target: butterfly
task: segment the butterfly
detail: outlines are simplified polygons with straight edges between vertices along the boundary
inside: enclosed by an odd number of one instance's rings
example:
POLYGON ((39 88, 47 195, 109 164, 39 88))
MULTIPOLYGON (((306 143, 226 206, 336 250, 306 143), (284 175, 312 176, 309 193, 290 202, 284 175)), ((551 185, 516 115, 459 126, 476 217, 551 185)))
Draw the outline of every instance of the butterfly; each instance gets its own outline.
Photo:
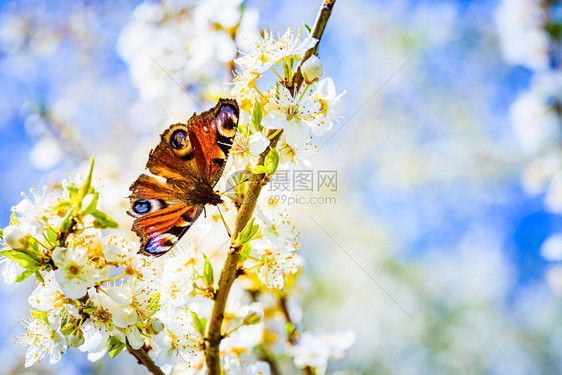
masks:
POLYGON ((152 256, 161 256, 170 250, 190 228, 200 215, 206 204, 218 205, 223 202, 220 195, 214 189, 223 172, 237 130, 239 115, 239 108, 235 99, 220 99, 213 108, 198 115, 195 112, 186 124, 180 123, 173 124, 161 134, 161 140, 155 149, 151 150, 146 167, 154 176, 143 174, 130 186, 130 209, 126 212, 135 219, 131 228, 141 240, 140 254, 152 256))

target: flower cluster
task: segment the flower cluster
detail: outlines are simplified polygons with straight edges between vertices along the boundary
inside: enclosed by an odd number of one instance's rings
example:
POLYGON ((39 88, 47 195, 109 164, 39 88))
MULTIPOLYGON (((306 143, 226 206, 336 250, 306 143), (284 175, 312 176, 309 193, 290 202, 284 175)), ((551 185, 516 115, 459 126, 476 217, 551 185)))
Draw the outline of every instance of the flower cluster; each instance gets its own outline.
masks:
POLYGON ((343 93, 338 94, 332 79, 328 77, 320 80, 322 73, 322 64, 319 58, 313 55, 296 69, 306 51, 316 45, 317 40, 311 36, 301 37, 301 31, 295 32, 288 28, 283 35, 276 38, 273 31, 264 30, 263 36, 252 34, 243 38, 241 50, 242 56, 234 61, 242 70, 236 73, 235 82, 231 95, 241 103, 243 123, 235 141, 234 158, 237 167, 242 165, 264 150, 275 132, 283 131, 282 136, 276 148, 279 162, 288 168, 292 163, 300 167, 310 166, 309 160, 315 149, 309 136, 320 137, 330 130, 341 118, 345 109, 345 104, 342 99, 343 93), (277 76, 277 81, 273 87, 267 88, 261 87, 260 79, 267 73, 277 76), (301 87, 295 87, 293 81, 297 74, 302 74, 304 81, 301 87))
POLYGON ((202 334, 197 333, 195 322, 196 314, 186 309, 187 299, 198 291, 205 296, 212 294, 198 271, 204 260, 185 246, 175 249, 175 256, 154 261, 135 255, 137 246, 110 232, 118 224, 97 208, 100 201, 99 188, 92 181, 92 167, 87 178, 63 183, 59 189, 37 193, 33 191, 31 197, 26 197, 14 207, 10 225, 2 231, 3 247, 1 264, 3 280, 9 284, 22 281, 33 275, 38 284, 29 297, 30 316, 23 321, 25 330, 20 336, 20 343, 27 347, 26 366, 30 366, 39 361, 48 354, 50 363, 55 363, 71 346, 88 353, 89 360, 98 360, 107 353, 113 358, 126 347, 134 351, 148 345, 156 363, 162 366, 193 360, 202 347, 202 334))
MULTIPOLYGON (((529 89, 520 95, 512 105, 510 110, 511 120, 523 148, 530 160, 523 173, 523 188, 531 194, 536 195, 544 193, 545 205, 548 210, 555 213, 562 213, 562 154, 560 150, 562 139, 562 57, 562 19, 559 6, 554 2, 531 0, 518 0, 516 1, 503 1, 497 12, 497 21, 505 57, 509 62, 521 65, 531 70, 533 74, 529 89)), ((543 253, 548 260, 560 260, 559 250, 551 250, 559 246, 559 239, 556 234, 550 241, 545 242, 543 253)), ((554 289, 559 289, 560 270, 555 268, 547 275, 554 289)))
POLYGON ((237 35, 256 29, 258 18, 257 10, 242 4, 242 0, 199 0, 186 2, 169 1, 153 2, 144 1, 133 10, 129 22, 122 31, 117 46, 118 53, 127 64, 132 82, 138 90, 139 96, 130 113, 134 128, 168 124, 200 108, 196 106, 194 101, 186 97, 177 86, 189 91, 189 96, 199 103, 206 99, 213 100, 226 94, 226 85, 219 85, 220 81, 228 82, 231 76, 230 65, 236 56, 237 35), (193 109, 185 108, 191 105, 193 109))
MULTIPOLYGON (((106 206, 101 183, 93 181, 93 160, 88 176, 64 182, 53 190, 33 191, 14 207, 10 224, 2 232, 3 249, 0 255, 0 271, 7 284, 34 278, 37 284, 29 297, 30 313, 23 321, 24 331, 20 336, 20 343, 27 347, 26 366, 30 366, 47 356, 55 364, 70 347, 85 352, 89 360, 96 361, 108 354, 113 357, 126 350, 158 367, 165 373, 203 374, 207 371, 205 354, 209 341, 208 323, 219 288, 213 259, 200 250, 211 224, 220 216, 212 214, 199 219, 187 236, 168 253, 156 259, 135 254, 138 244, 129 241, 130 233, 119 232, 119 224, 100 209, 106 206)), ((295 366, 323 373, 330 359, 340 357, 353 341, 353 335, 299 333, 298 320, 290 316, 287 306, 302 261, 298 253, 298 233, 290 222, 288 208, 266 195, 249 196, 250 181, 259 175, 265 182, 279 170, 308 166, 315 147, 311 136, 319 137, 329 131, 341 118, 344 110, 343 93, 338 94, 331 78, 322 78, 323 70, 321 60, 313 55, 303 61, 305 54, 317 44, 317 40, 288 29, 282 37, 266 30, 262 36, 250 34, 242 43, 242 55, 235 61, 239 68, 231 94, 240 103, 241 117, 236 137, 218 190, 225 192, 223 220, 227 227, 233 224, 243 202, 256 198, 254 215, 230 245, 241 253, 236 268, 236 280, 229 294, 220 331, 221 366, 226 374, 268 374, 274 358, 264 362, 258 353, 293 357, 295 366), (268 88, 261 87, 268 73, 277 81, 268 88)), ((233 19, 212 19, 213 10, 198 6, 185 12, 173 11, 175 2, 157 4, 142 3, 135 11, 132 22, 122 35, 121 53, 128 58, 132 76, 147 69, 149 54, 174 72, 192 73, 216 58, 226 63, 234 57, 234 31, 239 31, 240 13, 233 19), (190 49, 187 56, 174 56, 175 49, 185 54, 186 48, 145 51, 129 39, 141 35, 152 35, 160 49, 164 41, 179 43, 177 36, 197 32, 208 37, 207 29, 196 22, 195 30, 182 17, 212 24, 216 34, 210 42, 222 56, 200 56, 190 49)), ((164 94, 153 81, 138 79, 141 100, 160 100, 164 94)), ((240 2, 232 1, 232 6, 239 10, 240 2)))
POLYGON ((517 1, 504 1, 498 9, 496 16, 505 57, 509 62, 527 67, 533 74, 529 89, 520 95, 512 105, 510 112, 513 125, 525 152, 529 154, 531 160, 523 175, 523 183, 526 190, 532 194, 539 194, 546 190, 546 207, 553 212, 562 212, 562 158, 559 147, 562 137, 559 126, 562 122, 562 114, 560 110, 562 77, 560 54, 562 47, 559 30, 562 24, 562 20, 556 10, 556 6, 545 2, 530 0, 519 0, 517 1))

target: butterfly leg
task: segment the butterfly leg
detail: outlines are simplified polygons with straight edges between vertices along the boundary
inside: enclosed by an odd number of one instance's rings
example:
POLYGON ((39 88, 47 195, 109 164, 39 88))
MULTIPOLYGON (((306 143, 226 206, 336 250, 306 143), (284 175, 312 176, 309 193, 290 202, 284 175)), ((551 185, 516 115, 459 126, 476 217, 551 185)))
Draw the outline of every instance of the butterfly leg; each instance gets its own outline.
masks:
POLYGON ((227 231, 229 237, 231 238, 232 236, 232 232, 231 232, 227 223, 218 205, 216 206, 218 210, 223 223, 227 231))

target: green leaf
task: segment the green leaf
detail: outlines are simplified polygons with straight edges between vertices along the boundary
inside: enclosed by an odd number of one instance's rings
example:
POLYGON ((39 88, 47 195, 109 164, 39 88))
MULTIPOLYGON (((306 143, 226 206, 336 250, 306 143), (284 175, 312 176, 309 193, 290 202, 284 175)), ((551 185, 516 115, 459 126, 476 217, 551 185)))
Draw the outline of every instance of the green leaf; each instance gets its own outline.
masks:
POLYGON ((203 254, 204 259, 205 261, 203 277, 205 282, 207 286, 212 287, 214 282, 214 277, 213 268, 211 263, 205 254, 203 254))
POLYGON ((285 333, 286 331, 287 335, 291 335, 294 331, 296 327, 295 326, 292 322, 288 322, 285 326, 285 333))
POLYGON ((97 193, 91 193, 93 194, 88 194, 82 202, 82 210, 79 215, 82 216, 82 217, 92 213, 96 209, 99 196, 99 194, 97 193), (92 197, 90 202, 88 203, 86 207, 84 207, 84 202, 87 202, 86 197, 88 197, 90 196, 92 197))
POLYGON ((72 211, 68 211, 63 220, 61 224, 60 229, 61 233, 64 232, 68 231, 72 225, 72 211))
POLYGON ((18 282, 20 282, 26 280, 27 278, 35 273, 35 269, 25 269, 20 275, 16 277, 15 281, 18 282))
POLYGON ((267 173, 267 169, 266 167, 261 165, 256 165, 258 166, 255 166, 252 172, 255 174, 262 174, 267 173))
POLYGON ((36 270, 35 272, 35 276, 38 281, 42 283, 44 283, 44 279, 39 271, 40 270, 36 270))
POLYGON ((48 313, 40 310, 30 310, 30 313, 34 319, 42 321, 46 324, 48 324, 48 313))
POLYGON ((245 325, 253 325, 257 324, 261 321, 262 317, 263 314, 261 314, 255 311, 252 311, 244 318, 243 323, 245 325))
POLYGON ((203 336, 205 336, 207 321, 205 318, 201 318, 193 311, 191 311, 191 312, 196 330, 203 336))
POLYGON ((546 23, 545 28, 546 31, 554 41, 560 41, 562 38, 562 22, 550 22, 546 23))
POLYGON ((251 247, 250 242, 247 242, 243 244, 240 254, 240 261, 243 262, 246 260, 251 251, 251 247))
POLYGON ((239 123, 238 126, 237 131, 244 135, 245 137, 249 137, 250 135, 250 129, 249 125, 243 124, 244 123, 239 123))
POLYGON ((283 76, 284 78, 287 82, 291 82, 292 78, 292 71, 284 58, 283 63, 283 76))
POLYGON ((58 211, 62 209, 68 208, 72 206, 72 203, 69 201, 62 201, 53 207, 53 211, 58 211))
POLYGON ((90 314, 98 310, 98 308, 93 304, 94 303, 90 301, 86 304, 87 305, 83 307, 83 311, 86 313, 90 314))
POLYGON ((263 128, 261 124, 263 117, 263 113, 260 105, 257 99, 255 99, 253 104, 251 122, 253 128, 257 131, 261 131, 263 128))
POLYGON ((77 205, 79 203, 78 198, 79 200, 79 194, 80 190, 77 185, 73 182, 72 181, 66 188, 69 193, 69 197, 71 202, 73 205, 77 205))
POLYGON ((158 292, 154 292, 156 293, 151 293, 150 296, 151 298, 147 306, 149 309, 154 310, 158 310, 160 307, 159 301, 160 299, 160 293, 158 292))
POLYGON ((0 240, 3 240, 3 231, 4 230, 0 229, 0 240))
POLYGON ((243 245, 248 242, 252 240, 259 230, 259 225, 255 225, 254 222, 255 218, 251 217, 253 218, 251 219, 240 233, 238 237, 238 240, 239 244, 243 245))
POLYGON ((270 175, 274 174, 279 164, 279 152, 275 148, 271 148, 268 153, 264 161, 264 165, 259 165, 255 166, 252 172, 255 174, 266 174, 270 175))
POLYGON ((90 213, 95 219, 94 225, 95 227, 104 228, 117 228, 119 224, 112 219, 106 214, 98 210, 94 210, 94 211, 90 213))
POLYGON ((312 31, 311 27, 305 23, 304 25, 305 29, 308 31, 309 35, 312 31))
POLYGON ((0 255, 5 256, 13 260, 21 266, 27 269, 33 269, 33 273, 38 267, 40 262, 38 257, 32 252, 28 250, 3 250, 5 251, 0 251, 0 255))
POLYGON ((48 225, 46 229, 46 237, 48 241, 52 243, 56 243, 58 236, 58 235, 52 227, 48 225))
POLYGON ((267 170, 266 174, 272 175, 276 170, 279 164, 279 155, 278 151, 274 148, 270 148, 270 150, 264 161, 264 166, 267 170))
POLYGON ((84 183, 80 189, 80 196, 81 200, 89 193, 91 185, 94 163, 94 159, 92 158, 91 160, 89 172, 84 183))
POLYGON ((62 329, 61 328, 61 332, 64 336, 68 336, 74 331, 74 327, 71 325, 67 325, 67 326, 62 329))
POLYGON ((108 352, 111 358, 115 358, 125 347, 125 343, 122 342, 114 336, 112 336, 109 340, 108 348, 108 352))

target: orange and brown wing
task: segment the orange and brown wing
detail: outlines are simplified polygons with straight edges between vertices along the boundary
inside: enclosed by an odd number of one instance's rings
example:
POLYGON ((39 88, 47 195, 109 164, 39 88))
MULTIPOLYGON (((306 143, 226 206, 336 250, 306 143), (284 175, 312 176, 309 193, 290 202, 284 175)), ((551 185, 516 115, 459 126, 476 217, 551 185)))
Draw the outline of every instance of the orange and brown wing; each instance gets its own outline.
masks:
POLYGON ((213 187, 219 180, 225 165, 236 134, 239 116, 239 107, 234 99, 220 99, 216 106, 209 110, 199 115, 192 116, 188 121, 189 137, 198 171, 213 187))
POLYGON ((164 254, 172 248, 187 231, 203 210, 201 205, 191 205, 183 200, 177 200, 175 191, 155 178, 142 174, 133 184, 130 189, 132 193, 130 197, 131 201, 131 207, 128 214, 136 218, 131 229, 141 238, 141 247, 139 252, 145 255, 159 256, 164 254))

